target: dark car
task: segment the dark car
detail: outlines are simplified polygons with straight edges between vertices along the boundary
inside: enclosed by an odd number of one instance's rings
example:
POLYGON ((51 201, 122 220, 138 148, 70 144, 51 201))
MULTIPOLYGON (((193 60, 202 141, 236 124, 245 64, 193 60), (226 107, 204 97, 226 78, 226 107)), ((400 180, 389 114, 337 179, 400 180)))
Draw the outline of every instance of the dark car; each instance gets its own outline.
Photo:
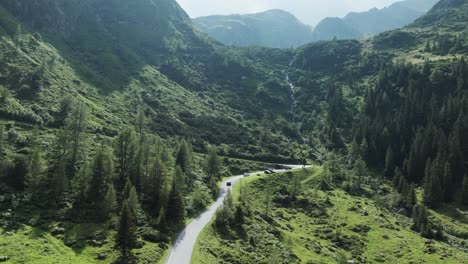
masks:
POLYGON ((281 170, 285 170, 286 168, 284 165, 278 164, 276 166, 275 164, 275 169, 281 170))
POLYGON ((232 183, 231 182, 227 182, 227 186, 232 186, 232 183))
POLYGON ((271 169, 268 169, 263 172, 266 174, 272 174, 277 173, 275 171, 271 169))

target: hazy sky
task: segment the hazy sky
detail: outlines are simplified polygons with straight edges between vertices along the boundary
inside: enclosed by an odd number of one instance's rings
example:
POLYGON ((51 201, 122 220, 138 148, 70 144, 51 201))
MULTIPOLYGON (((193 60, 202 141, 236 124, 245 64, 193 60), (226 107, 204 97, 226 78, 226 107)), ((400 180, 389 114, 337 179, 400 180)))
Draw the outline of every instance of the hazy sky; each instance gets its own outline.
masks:
POLYGON ((187 13, 192 17, 220 14, 239 14, 254 13, 274 9, 282 9, 292 13, 296 16, 303 22, 310 25, 316 25, 322 19, 326 17, 341 17, 352 11, 366 11, 374 7, 381 8, 399 0, 177 0, 187 13))

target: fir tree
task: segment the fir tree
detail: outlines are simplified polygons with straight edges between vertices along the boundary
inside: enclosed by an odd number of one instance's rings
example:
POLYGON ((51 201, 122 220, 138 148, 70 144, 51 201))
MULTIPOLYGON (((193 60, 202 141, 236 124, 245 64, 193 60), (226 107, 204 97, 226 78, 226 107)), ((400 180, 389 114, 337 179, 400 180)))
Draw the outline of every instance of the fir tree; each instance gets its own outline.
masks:
POLYGON ((120 252, 122 256, 127 256, 131 254, 131 250, 136 247, 137 243, 136 229, 133 217, 126 200, 123 200, 122 206, 119 219, 119 223, 117 233, 115 239, 115 246, 120 252))
POLYGON ((468 174, 465 174, 463 181, 462 188, 462 204, 467 205, 468 205, 468 174))
POLYGON ((161 197, 163 189, 163 185, 165 181, 165 170, 161 161, 160 158, 156 158, 154 162, 151 170, 149 174, 148 181, 146 184, 146 195, 150 202, 151 206, 149 206, 155 210, 153 212, 157 213, 160 209, 162 205, 161 202, 161 197))
POLYGON ((185 141, 183 138, 179 143, 176 154, 176 162, 175 160, 176 165, 180 167, 185 174, 189 174, 191 173, 192 161, 192 152, 191 145, 185 141))
POLYGON ((107 190, 104 200, 104 209, 103 213, 105 218, 108 218, 112 216, 112 214, 114 214, 116 210, 118 205, 117 201, 117 197, 115 189, 113 184, 110 184, 110 185, 107 190))
POLYGON ((138 194, 136 188, 133 186, 132 186, 129 194, 128 201, 128 205, 131 212, 134 216, 137 216, 140 208, 140 202, 139 204, 138 194))
POLYGON ((86 200, 86 196, 87 196, 90 185, 91 171, 91 166, 89 162, 90 161, 85 160, 85 161, 81 166, 76 176, 73 178, 72 183, 72 190, 73 196, 78 204, 83 204, 86 200))
POLYGON ((3 160, 4 146, 5 131, 4 133, 4 125, 1 121, 0 123, 0 162, 4 161, 3 160))
POLYGON ((166 211, 166 220, 171 223, 175 226, 179 225, 183 220, 185 216, 185 211, 183 203, 183 200, 179 190, 178 190, 176 181, 174 178, 172 185, 170 193, 169 191, 168 203, 166 211))
POLYGON ((126 182, 125 182, 129 176, 130 165, 134 156, 136 152, 136 136, 134 130, 130 128, 125 128, 117 137, 115 141, 115 151, 117 158, 118 163, 117 165, 119 176, 119 183, 118 187, 122 190, 126 182))
POLYGON ((102 201, 106 193, 108 184, 113 177, 113 158, 111 153, 108 148, 102 145, 98 150, 95 155, 94 160, 92 165, 90 186, 88 195, 86 196, 93 202, 98 202, 102 201))
POLYGON ((29 168, 27 178, 27 187, 31 193, 37 192, 43 182, 43 174, 45 167, 45 162, 42 156, 42 151, 39 142, 38 135, 38 131, 36 128, 34 132, 32 152, 29 157, 29 168))
POLYGON ((158 227, 161 231, 165 232, 167 228, 166 214, 164 209, 165 208, 161 207, 159 213, 157 223, 158 227))
POLYGON ((407 195, 405 199, 406 201, 406 207, 408 208, 412 208, 417 202, 417 198, 414 184, 411 184, 407 195))
POLYGON ((70 138, 69 142, 71 147, 69 164, 70 168, 69 170, 73 175, 76 171, 75 167, 80 160, 82 160, 83 148, 84 134, 87 128, 88 116, 86 107, 83 103, 79 102, 75 102, 72 107, 65 121, 66 130, 68 131, 67 134, 70 138))
POLYGON ((205 163, 206 163, 206 167, 205 169, 209 179, 213 178, 218 180, 221 176, 221 163, 214 147, 211 147, 207 155, 205 163))
POLYGON ((453 199, 453 194, 454 190, 453 185, 453 178, 452 174, 451 167, 450 163, 447 161, 445 162, 443 179, 444 181, 444 201, 447 202, 451 202, 453 199))
POLYGON ((392 173, 393 173, 395 169, 394 166, 394 159, 393 155, 394 155, 391 147, 388 147, 387 149, 385 161, 385 168, 384 172, 385 176, 390 177, 392 173))

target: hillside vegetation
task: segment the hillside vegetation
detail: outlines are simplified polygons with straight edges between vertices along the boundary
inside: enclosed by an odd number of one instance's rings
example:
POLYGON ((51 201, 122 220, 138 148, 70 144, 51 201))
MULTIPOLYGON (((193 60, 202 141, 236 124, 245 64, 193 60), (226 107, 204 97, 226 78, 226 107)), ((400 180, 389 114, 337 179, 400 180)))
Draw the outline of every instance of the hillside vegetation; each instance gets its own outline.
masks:
POLYGON ((468 69, 466 58, 468 51, 468 2, 464 0, 443 0, 413 24, 363 40, 338 40, 309 43, 294 49, 274 49, 258 47, 226 47, 198 31, 175 0, 102 1, 28 0, 5 0, 0 3, 0 260, 12 263, 76 262, 151 263, 164 261, 173 240, 186 223, 206 209, 218 196, 219 183, 224 176, 269 168, 285 163, 297 164, 314 163, 315 167, 300 172, 248 178, 234 188, 234 199, 229 199, 202 236, 193 260, 230 263, 333 262, 390 262, 462 263, 466 260, 468 187, 468 69))

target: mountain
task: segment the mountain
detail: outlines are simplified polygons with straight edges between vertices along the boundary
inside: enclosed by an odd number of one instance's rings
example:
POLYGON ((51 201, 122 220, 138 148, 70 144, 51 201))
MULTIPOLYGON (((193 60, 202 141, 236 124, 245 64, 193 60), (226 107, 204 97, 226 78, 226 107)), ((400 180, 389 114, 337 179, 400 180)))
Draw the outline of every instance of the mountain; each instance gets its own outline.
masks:
POLYGON ((280 10, 271 10, 261 13, 245 15, 210 16, 195 18, 193 21, 197 28, 226 45, 243 46, 263 46, 277 48, 284 48, 297 47, 310 41, 311 31, 310 27, 302 23, 290 13, 280 10))
POLYGON ((425 14, 438 0, 406 0, 392 4, 388 7, 381 9, 374 8, 366 12, 353 12, 348 14, 343 18, 326 18, 321 21, 313 28, 302 23, 293 15, 281 10, 272 10, 261 13, 245 15, 211 16, 195 18, 193 21, 197 28, 206 33, 211 37, 226 45, 233 46, 260 46, 276 48, 284 48, 297 47, 312 41, 339 39, 359 39, 363 37, 406 26, 425 14))
POLYGON ((336 37, 339 39, 353 39, 360 38, 364 36, 372 35, 405 26, 411 23, 424 14, 438 1, 436 0, 407 0, 392 4, 388 7, 381 9, 374 8, 365 12, 352 12, 341 18, 327 18, 320 22, 315 29, 314 34, 315 40, 330 40, 336 37), (323 24, 327 25, 327 29, 318 28, 323 24), (315 32, 319 30, 321 32, 315 32))
POLYGON ((196 263, 336 263, 403 262, 460 263, 466 260, 467 216, 461 213, 468 204, 468 66, 468 32, 466 28, 468 1, 443 0, 415 22, 405 27, 384 32, 359 40, 316 41, 291 49, 225 46, 201 33, 174 0, 2 0, 0 7, 0 260, 15 263, 161 263, 185 224, 196 218, 222 195, 228 197, 200 236, 192 261, 196 263), (223 176, 283 167, 289 163, 315 166, 271 174, 246 173, 239 188, 223 176), (219 193, 219 183, 224 181, 223 192, 219 193))
MULTIPOLYGON (((256 125, 270 106, 275 105, 278 113, 284 119, 288 118, 289 101, 287 89, 283 89, 283 76, 270 74, 274 69, 252 63, 244 57, 238 55, 239 51, 225 49, 195 29, 187 15, 174 0, 102 1, 64 1, 60 0, 34 1, 20 1, 6 0, 1 3, 0 33, 4 36, 4 61, 8 60, 7 53, 14 54, 14 47, 6 40, 18 33, 24 33, 18 43, 19 55, 15 64, 2 68, 4 81, 3 86, 15 96, 10 97, 11 104, 1 104, 0 110, 11 117, 20 113, 28 113, 17 120, 32 120, 48 126, 57 126, 60 122, 58 110, 61 98, 68 94, 95 95, 87 99, 92 107, 93 130, 101 130, 105 124, 113 123, 111 130, 106 130, 109 135, 116 134, 119 126, 132 121, 128 118, 139 104, 146 110, 150 119, 157 120, 162 125, 154 126, 155 131, 166 136, 184 135, 202 143, 207 139, 228 143, 225 139, 231 138, 233 144, 230 153, 239 157, 247 155, 272 155, 254 149, 246 150, 242 145, 234 146, 241 142, 235 135, 238 127, 251 123, 251 136, 243 139, 257 141, 256 125), (18 92, 19 87, 32 87, 28 77, 16 79, 10 75, 13 68, 18 67, 24 75, 32 74, 41 65, 47 66, 44 77, 47 81, 43 89, 18 92), (222 120, 223 128, 208 131, 203 123, 217 119, 222 120), (184 98, 191 104, 179 105, 175 102, 184 98), (115 96, 112 104, 108 96, 115 96)), ((275 136, 271 144, 286 145, 287 139, 275 136)), ((287 145, 280 151, 286 151, 287 145)))
POLYGON ((363 34, 347 23, 343 19, 337 18, 326 18, 319 22, 319 23, 315 28, 312 34, 314 40, 331 40, 335 38, 344 39, 359 39, 363 37, 363 34))

